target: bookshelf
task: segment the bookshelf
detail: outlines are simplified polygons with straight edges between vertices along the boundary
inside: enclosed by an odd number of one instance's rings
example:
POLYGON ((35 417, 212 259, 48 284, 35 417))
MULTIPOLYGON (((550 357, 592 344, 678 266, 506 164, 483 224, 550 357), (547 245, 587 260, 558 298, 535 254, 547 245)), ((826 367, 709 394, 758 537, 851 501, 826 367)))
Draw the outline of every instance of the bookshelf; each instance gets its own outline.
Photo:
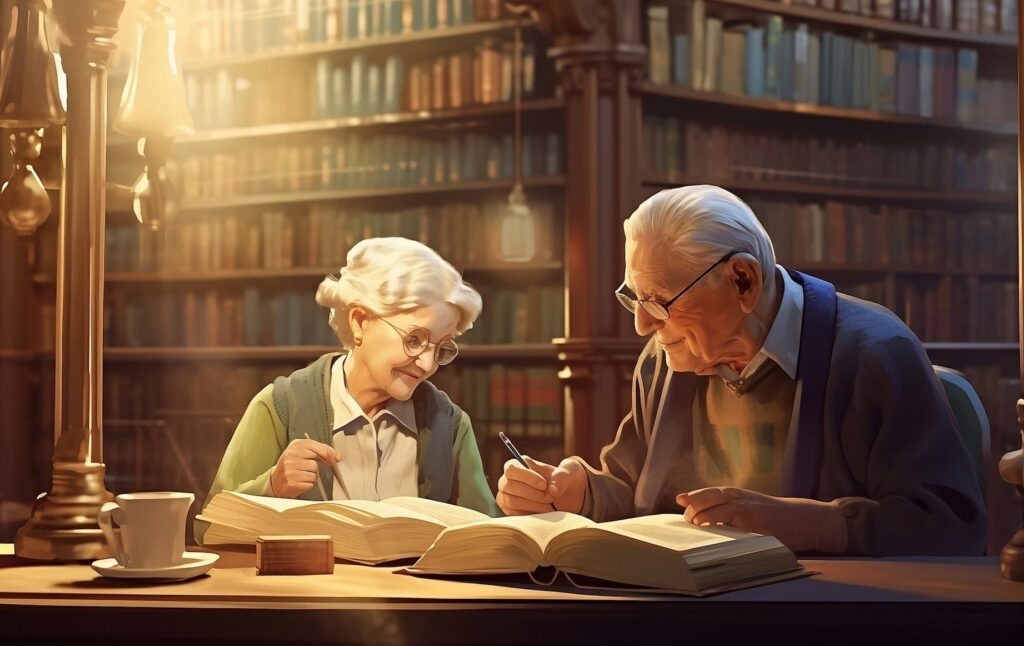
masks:
POLYGON ((883 125, 890 124, 896 127, 918 127, 925 131, 944 131, 971 134, 981 134, 1012 138, 1017 136, 1017 122, 997 123, 967 123, 946 119, 939 119, 877 112, 868 110, 816 105, 742 96, 737 96, 676 86, 662 86, 645 83, 641 88, 643 95, 653 100, 674 101, 702 105, 709 110, 736 109, 744 111, 745 118, 757 118, 757 111, 791 116, 798 119, 808 117, 848 121, 854 126, 858 122, 883 125))
POLYGON ((670 186, 712 182, 733 191, 749 203, 772 237, 780 263, 824 277, 846 293, 879 302, 901 316, 920 337, 934 362, 964 371, 978 391, 992 419, 994 459, 990 467, 991 548, 998 550, 1010 533, 1015 505, 1002 491, 994 463, 1004 451, 1015 447, 1017 426, 1008 412, 1020 387, 1013 364, 1019 350, 1016 206, 1018 201, 1016 166, 1016 1, 877 2, 738 0, 654 0, 644 3, 645 40, 650 45, 645 76, 638 84, 642 114, 645 170, 640 173, 640 199, 670 186))
MULTIPOLYGON (((742 11, 778 14, 782 16, 814 22, 867 30, 887 34, 943 43, 960 43, 989 48, 1014 49, 1017 45, 1017 38, 1011 34, 961 32, 916 24, 891 18, 883 18, 835 9, 820 8, 809 2, 770 0, 709 0, 709 3, 742 11)), ((882 6, 891 6, 895 4, 882 2, 882 6)), ((859 4, 857 11, 862 11, 859 4)))
MULTIPOLYGON (((511 43, 515 24, 496 0, 311 1, 307 18, 285 11, 293 5, 272 0, 262 17, 231 12, 244 4, 189 0, 172 3, 179 27, 179 52, 196 133, 178 140, 168 168, 181 194, 179 216, 156 233, 137 225, 123 201, 109 205, 107 222, 104 405, 109 490, 185 487, 203 496, 218 462, 193 455, 197 449, 219 456, 249 399, 267 383, 338 347, 312 297, 319 281, 339 268, 350 245, 364 237, 398 234, 422 240, 451 262, 484 294, 484 315, 518 323, 478 326, 460 340, 460 359, 433 377, 472 417, 489 481, 495 486, 505 457, 495 437, 503 429, 529 454, 553 460, 562 452, 562 397, 557 375, 557 349, 549 340, 561 336, 566 270, 561 251, 566 170, 562 125, 564 106, 546 50, 548 40, 527 22, 524 26, 523 117, 523 183, 536 217, 535 258, 526 262, 502 260, 499 216, 513 183, 511 43), (397 6, 425 12, 407 25, 384 19, 397 6), (152 440, 168 444, 166 455, 156 457, 142 450, 152 440), (256 29, 262 42, 231 45, 231 39, 256 29), (243 315, 258 312, 259 325, 246 325, 243 315), (349 17, 360 23, 356 34, 345 31, 349 17)), ((52 395, 52 291, 55 273, 54 226, 44 232, 30 266, 43 320, 35 350, 5 352, 0 358, 41 365, 43 400, 52 395)), ((108 144, 109 182, 129 185, 142 167, 133 141, 113 135, 108 144)), ((123 67, 110 75, 110 100, 115 104, 127 75, 123 67)), ((44 409, 42 427, 53 416, 44 409)))

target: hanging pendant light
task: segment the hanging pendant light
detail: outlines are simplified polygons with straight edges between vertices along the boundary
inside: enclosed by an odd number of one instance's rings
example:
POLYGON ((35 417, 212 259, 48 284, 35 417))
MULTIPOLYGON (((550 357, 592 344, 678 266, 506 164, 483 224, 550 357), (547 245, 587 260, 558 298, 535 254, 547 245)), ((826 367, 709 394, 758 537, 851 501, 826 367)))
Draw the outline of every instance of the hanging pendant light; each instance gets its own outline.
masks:
POLYGON ((48 219, 51 211, 50 199, 31 163, 40 156, 44 128, 64 124, 65 112, 58 91, 56 64, 46 38, 45 24, 46 6, 43 0, 18 0, 12 8, 13 35, 6 41, 3 51, 3 67, 0 74, 0 126, 11 130, 9 135, 13 164, 12 174, 0 190, 0 211, 4 222, 22 236, 31 234, 48 219))
POLYGON ((508 197, 508 202, 501 224, 501 255, 503 260, 513 262, 524 262, 532 260, 535 254, 535 222, 526 198, 522 182, 521 86, 522 80, 522 47, 520 18, 517 14, 516 21, 513 60, 514 141, 515 157, 514 161, 515 173, 514 185, 508 197))
POLYGON ((175 39, 174 20, 169 10, 161 0, 146 0, 143 19, 139 24, 136 51, 122 97, 118 115, 113 125, 114 129, 123 134, 140 138, 138 152, 145 160, 144 171, 131 188, 133 209, 138 221, 155 230, 176 215, 178 206, 177 192, 166 171, 166 165, 175 137, 194 133, 193 122, 186 102, 184 83, 175 58, 175 39))

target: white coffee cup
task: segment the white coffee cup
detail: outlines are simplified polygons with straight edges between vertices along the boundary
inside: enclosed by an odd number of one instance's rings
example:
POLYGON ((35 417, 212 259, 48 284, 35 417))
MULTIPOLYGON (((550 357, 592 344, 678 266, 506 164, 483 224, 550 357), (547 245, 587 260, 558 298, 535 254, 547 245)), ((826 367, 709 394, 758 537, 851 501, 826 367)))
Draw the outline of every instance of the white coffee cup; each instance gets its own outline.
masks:
POLYGON ((98 517, 98 523, 106 538, 113 556, 123 568, 162 568, 174 566, 182 562, 185 549, 185 527, 188 511, 194 500, 194 494, 182 492, 144 492, 116 495, 115 501, 106 503, 101 507, 98 517))

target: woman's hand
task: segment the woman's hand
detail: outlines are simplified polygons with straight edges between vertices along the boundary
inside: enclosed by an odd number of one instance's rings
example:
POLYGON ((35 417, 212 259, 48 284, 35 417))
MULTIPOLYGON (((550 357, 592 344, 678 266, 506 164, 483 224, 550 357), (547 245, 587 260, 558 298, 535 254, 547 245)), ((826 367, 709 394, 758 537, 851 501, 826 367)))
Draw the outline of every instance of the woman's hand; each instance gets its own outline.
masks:
POLYGON ((287 498, 295 498, 309 490, 314 486, 319 470, 319 461, 332 466, 341 458, 332 446, 309 439, 296 439, 289 444, 279 458, 270 476, 271 493, 276 497, 287 498))

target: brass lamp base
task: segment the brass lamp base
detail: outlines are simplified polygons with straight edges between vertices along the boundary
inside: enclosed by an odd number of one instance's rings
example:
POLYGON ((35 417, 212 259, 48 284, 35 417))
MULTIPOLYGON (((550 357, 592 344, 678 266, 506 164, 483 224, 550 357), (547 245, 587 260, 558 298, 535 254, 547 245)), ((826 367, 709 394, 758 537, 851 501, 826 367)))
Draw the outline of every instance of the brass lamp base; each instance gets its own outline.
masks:
POLYGON ((53 478, 52 491, 41 495, 35 504, 32 515, 27 523, 18 530, 15 539, 15 554, 21 557, 45 560, 68 561, 92 560, 109 556, 108 546, 97 523, 99 508, 106 502, 113 500, 113 495, 104 488, 105 465, 101 463, 55 462, 53 466, 53 478))
POLYGON ((1000 559, 1000 571, 1003 578, 1015 581, 1024 581, 1024 528, 1017 531, 1006 546, 1001 550, 1000 559))

